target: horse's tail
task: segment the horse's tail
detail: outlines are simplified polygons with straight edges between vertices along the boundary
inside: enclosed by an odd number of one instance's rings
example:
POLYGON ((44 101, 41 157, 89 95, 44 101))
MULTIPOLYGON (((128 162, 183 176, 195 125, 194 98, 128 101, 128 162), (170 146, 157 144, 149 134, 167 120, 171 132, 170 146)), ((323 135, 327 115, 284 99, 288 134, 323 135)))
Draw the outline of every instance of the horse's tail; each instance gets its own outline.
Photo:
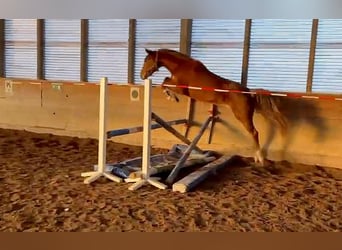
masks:
POLYGON ((287 131, 288 126, 286 117, 279 111, 278 106, 274 97, 268 95, 260 94, 256 94, 255 98, 256 100, 256 112, 257 112, 264 116, 265 118, 270 120, 275 123, 280 127, 282 135, 285 135, 287 131))

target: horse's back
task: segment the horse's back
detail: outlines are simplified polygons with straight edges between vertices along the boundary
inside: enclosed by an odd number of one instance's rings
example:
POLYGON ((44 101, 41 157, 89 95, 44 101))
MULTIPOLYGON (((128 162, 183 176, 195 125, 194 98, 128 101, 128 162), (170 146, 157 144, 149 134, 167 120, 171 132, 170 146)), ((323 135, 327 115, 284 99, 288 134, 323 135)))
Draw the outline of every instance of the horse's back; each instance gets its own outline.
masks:
POLYGON ((196 65, 195 65, 194 69, 191 74, 187 73, 188 76, 193 78, 192 79, 191 84, 195 86, 207 87, 211 87, 221 89, 229 89, 242 90, 246 90, 246 88, 239 83, 222 77, 216 74, 211 71, 204 65, 200 63, 196 65))
MULTIPOLYGON (((247 88, 243 86, 239 83, 222 77, 209 70, 201 61, 191 58, 185 60, 183 59, 179 66, 178 70, 173 74, 173 77, 180 85, 185 84, 191 87, 202 87, 220 89, 247 90, 247 88)), ((237 98, 240 99, 240 97, 235 97, 236 94, 232 93, 226 93, 210 91, 204 91, 192 90, 190 89, 187 95, 197 100, 201 101, 214 103, 221 104, 225 103, 228 104, 231 94, 234 95, 233 99, 237 98)), ((242 99, 246 99, 243 96, 242 99)))

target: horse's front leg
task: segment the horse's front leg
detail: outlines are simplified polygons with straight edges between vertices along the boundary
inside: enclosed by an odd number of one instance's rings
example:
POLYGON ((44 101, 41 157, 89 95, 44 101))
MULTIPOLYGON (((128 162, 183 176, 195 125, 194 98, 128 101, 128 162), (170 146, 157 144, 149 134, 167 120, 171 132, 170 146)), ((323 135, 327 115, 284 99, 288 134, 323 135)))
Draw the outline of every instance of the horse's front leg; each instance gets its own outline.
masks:
POLYGON ((162 88, 164 93, 167 95, 167 99, 170 100, 174 101, 179 102, 179 97, 178 99, 177 95, 174 93, 175 92, 168 87, 163 85, 166 84, 170 84, 174 85, 174 83, 173 83, 171 78, 170 77, 166 77, 161 85, 162 88))

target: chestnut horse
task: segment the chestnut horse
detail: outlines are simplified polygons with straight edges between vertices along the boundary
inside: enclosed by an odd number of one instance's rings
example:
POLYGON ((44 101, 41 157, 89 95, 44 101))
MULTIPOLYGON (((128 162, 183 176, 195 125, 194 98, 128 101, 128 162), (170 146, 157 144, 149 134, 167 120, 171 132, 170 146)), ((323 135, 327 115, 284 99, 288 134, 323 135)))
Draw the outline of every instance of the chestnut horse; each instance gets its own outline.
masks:
POLYGON ((154 51, 145 48, 147 54, 142 67, 140 76, 144 81, 161 67, 165 67, 171 74, 171 77, 166 77, 161 86, 170 95, 169 91, 173 92, 173 98, 177 98, 175 93, 187 96, 196 100, 221 105, 229 105, 234 115, 242 124, 253 138, 256 151, 255 152, 254 160, 264 165, 264 156, 260 148, 259 139, 259 135, 253 123, 253 119, 254 111, 261 113, 264 117, 277 123, 282 130, 283 134, 286 130, 286 122, 285 118, 280 112, 275 102, 272 97, 260 94, 253 95, 234 92, 223 92, 205 91, 193 89, 172 87, 172 91, 170 88, 163 86, 164 84, 173 85, 179 85, 193 87, 206 87, 218 89, 229 89, 234 90, 249 91, 249 89, 234 81, 223 78, 210 71, 203 63, 191 57, 176 51, 167 49, 162 49, 154 51))

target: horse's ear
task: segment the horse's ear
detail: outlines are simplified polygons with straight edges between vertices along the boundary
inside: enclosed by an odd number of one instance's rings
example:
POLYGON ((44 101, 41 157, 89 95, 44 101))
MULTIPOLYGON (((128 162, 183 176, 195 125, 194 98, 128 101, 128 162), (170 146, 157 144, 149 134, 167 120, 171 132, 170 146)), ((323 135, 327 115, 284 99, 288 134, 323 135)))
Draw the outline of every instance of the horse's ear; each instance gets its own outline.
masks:
POLYGON ((153 51, 145 48, 146 53, 148 54, 152 54, 153 52, 153 51))

